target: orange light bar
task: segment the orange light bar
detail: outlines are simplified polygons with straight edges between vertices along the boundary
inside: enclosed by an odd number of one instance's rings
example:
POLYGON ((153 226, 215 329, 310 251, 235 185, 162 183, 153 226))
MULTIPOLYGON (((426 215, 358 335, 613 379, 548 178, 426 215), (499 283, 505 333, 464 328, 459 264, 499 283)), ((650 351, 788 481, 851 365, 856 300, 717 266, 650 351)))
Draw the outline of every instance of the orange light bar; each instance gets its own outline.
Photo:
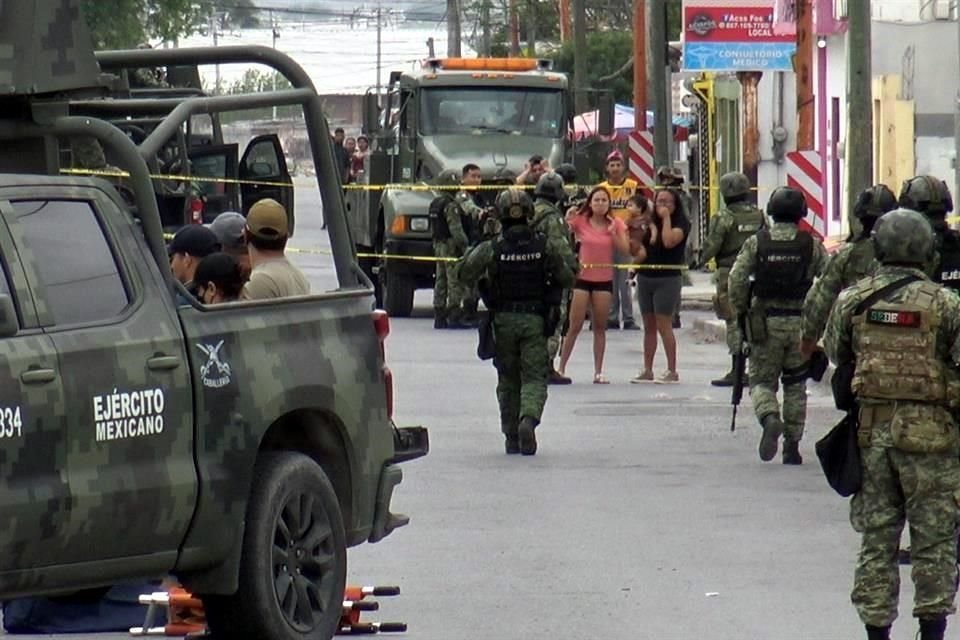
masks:
POLYGON ((530 58, 445 58, 440 60, 440 67, 447 70, 487 70, 510 71, 529 71, 538 69, 538 60, 530 58))

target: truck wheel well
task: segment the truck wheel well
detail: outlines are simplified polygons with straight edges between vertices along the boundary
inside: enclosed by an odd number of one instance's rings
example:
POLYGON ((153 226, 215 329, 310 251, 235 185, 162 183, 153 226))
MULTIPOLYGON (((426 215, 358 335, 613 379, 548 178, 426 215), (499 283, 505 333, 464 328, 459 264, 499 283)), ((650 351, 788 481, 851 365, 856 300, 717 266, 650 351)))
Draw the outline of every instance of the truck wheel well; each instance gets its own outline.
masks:
POLYGON ((321 466, 333 486, 338 498, 345 527, 349 530, 353 525, 353 489, 349 455, 346 443, 335 417, 318 410, 303 409, 286 414, 274 422, 267 431, 261 443, 259 451, 296 451, 309 456, 321 466))

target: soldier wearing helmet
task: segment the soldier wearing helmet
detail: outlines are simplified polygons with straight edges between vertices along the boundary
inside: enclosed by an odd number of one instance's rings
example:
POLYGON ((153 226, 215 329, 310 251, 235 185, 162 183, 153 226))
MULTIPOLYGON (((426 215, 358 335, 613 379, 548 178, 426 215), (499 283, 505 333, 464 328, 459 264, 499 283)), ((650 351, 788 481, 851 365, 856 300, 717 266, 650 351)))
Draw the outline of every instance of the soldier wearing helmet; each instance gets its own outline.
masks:
MULTIPOLYGON (((481 170, 476 164, 467 164, 463 168, 459 177, 455 171, 448 170, 441 173, 438 179, 438 192, 429 208, 433 239, 434 255, 438 258, 460 258, 475 239, 481 208, 474 202, 472 192, 462 188, 455 196, 452 188, 459 184, 469 187, 481 184, 481 170)), ((454 272, 454 262, 440 259, 436 264, 433 304, 434 310, 434 328, 439 329, 458 329, 471 327, 469 315, 464 308, 468 301, 471 293, 460 284, 454 272)))
POLYGON ((861 191, 854 208, 854 215, 860 221, 861 233, 846 243, 830 260, 820 278, 816 281, 805 299, 802 320, 801 352, 806 359, 811 356, 823 332, 829 312, 841 291, 873 272, 876 266, 874 246, 870 236, 876 222, 882 216, 897 207, 896 197, 886 185, 878 184, 861 191))
MULTIPOLYGON (((547 172, 540 177, 534 190, 534 214, 529 224, 533 230, 546 236, 561 252, 568 263, 575 271, 579 271, 579 264, 572 247, 571 234, 564 215, 559 208, 559 204, 565 199, 564 181, 556 172, 547 172)), ((571 384, 571 379, 559 373, 553 365, 559 350, 562 327, 568 308, 568 292, 563 292, 558 310, 560 315, 555 332, 548 339, 548 354, 550 362, 549 384, 571 384)))
POLYGON ((899 197, 899 206, 919 212, 927 217, 935 233, 935 254, 927 268, 928 273, 934 281, 960 293, 960 234, 949 228, 946 218, 949 213, 953 211, 953 204, 950 192, 945 183, 937 178, 929 175, 920 175, 904 182, 899 197))
POLYGON ((957 518, 956 492, 960 479, 958 428, 954 415, 957 404, 960 331, 960 299, 948 289, 931 281, 922 268, 934 253, 934 235, 928 220, 914 210, 895 209, 878 220, 872 233, 879 265, 874 273, 841 292, 830 314, 825 331, 825 347, 840 377, 851 381, 844 394, 838 394, 838 405, 857 413, 863 487, 851 499, 851 525, 863 535, 851 599, 870 639, 889 639, 891 622, 897 617, 899 568, 895 551, 906 521, 913 546, 914 616, 918 618, 921 640, 943 640, 947 616, 953 612, 957 585, 955 533, 957 518))
MULTIPOLYGON (((717 269, 715 275, 716 292, 713 300, 715 313, 719 319, 725 321, 727 346, 733 362, 742 345, 736 316, 729 304, 728 283, 730 270, 738 253, 746 240, 757 233, 765 223, 764 213, 750 202, 751 183, 744 173, 732 172, 722 176, 719 181, 720 191, 725 205, 710 218, 708 236, 702 250, 701 261, 706 262, 715 258, 717 269)), ((734 385, 734 372, 732 364, 730 370, 721 377, 710 382, 715 386, 725 387, 734 385)))
POLYGON ((482 242, 468 252, 458 266, 459 277, 466 284, 480 284, 484 294, 484 301, 491 314, 496 343, 494 361, 498 374, 497 394, 500 411, 501 429, 505 437, 505 452, 511 454, 534 455, 538 449, 534 431, 539 424, 547 395, 547 382, 550 370, 546 339, 554 333, 557 315, 551 311, 559 304, 560 292, 574 283, 574 271, 562 245, 531 228, 529 222, 534 214, 534 205, 528 194, 520 189, 511 188, 500 193, 495 202, 503 230, 499 236, 482 242))
POLYGON ((806 412, 806 381, 809 363, 800 353, 800 324, 803 301, 815 278, 822 272, 827 260, 827 252, 818 238, 797 227, 808 211, 803 193, 791 187, 780 187, 772 193, 767 205, 767 214, 772 220, 772 226, 763 228, 745 241, 730 271, 729 296, 732 308, 738 314, 746 314, 750 354, 749 364, 750 394, 755 413, 763 429, 758 451, 762 461, 772 460, 777 453, 780 435, 784 436, 782 463, 790 465, 803 464, 798 446, 804 431, 806 412), (783 389, 782 413, 777 394, 779 386, 783 389))

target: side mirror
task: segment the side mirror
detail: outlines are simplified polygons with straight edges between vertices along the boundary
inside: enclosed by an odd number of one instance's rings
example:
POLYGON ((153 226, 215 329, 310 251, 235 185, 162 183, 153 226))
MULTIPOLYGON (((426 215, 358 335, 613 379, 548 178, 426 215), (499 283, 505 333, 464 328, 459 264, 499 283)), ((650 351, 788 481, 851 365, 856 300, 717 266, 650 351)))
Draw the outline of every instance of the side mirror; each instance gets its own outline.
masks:
POLYGON ((19 330, 19 324, 13 300, 10 295, 0 295, 0 338, 11 337, 17 334, 19 330))
POLYGON ((598 135, 606 137, 614 134, 615 128, 615 105, 613 93, 605 91, 598 95, 598 108, 597 131, 598 135))
POLYGON ((380 130, 380 124, 379 120, 380 112, 378 97, 375 93, 369 92, 364 95, 363 110, 363 133, 369 135, 377 134, 380 130))

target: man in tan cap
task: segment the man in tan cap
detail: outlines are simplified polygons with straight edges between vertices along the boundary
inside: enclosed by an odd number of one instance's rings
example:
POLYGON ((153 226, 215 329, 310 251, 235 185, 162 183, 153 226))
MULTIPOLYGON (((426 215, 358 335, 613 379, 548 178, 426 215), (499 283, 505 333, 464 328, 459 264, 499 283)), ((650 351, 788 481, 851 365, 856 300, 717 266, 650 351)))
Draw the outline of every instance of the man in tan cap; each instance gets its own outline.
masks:
POLYGON ((240 295, 241 299, 256 300, 310 294, 310 285, 303 272, 289 262, 284 252, 288 236, 288 218, 284 207, 277 201, 268 198, 257 201, 248 212, 244 231, 252 269, 249 280, 244 286, 240 295))

